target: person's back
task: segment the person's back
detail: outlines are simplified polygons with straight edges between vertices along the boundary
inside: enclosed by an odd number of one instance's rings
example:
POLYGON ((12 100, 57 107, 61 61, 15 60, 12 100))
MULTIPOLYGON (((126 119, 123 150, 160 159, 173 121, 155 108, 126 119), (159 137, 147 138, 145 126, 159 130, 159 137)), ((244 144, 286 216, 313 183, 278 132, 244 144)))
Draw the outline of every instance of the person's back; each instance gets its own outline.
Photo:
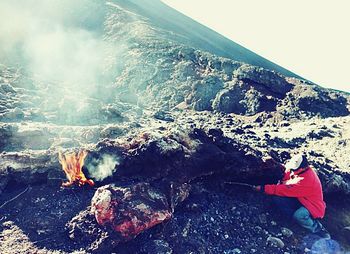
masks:
POLYGON ((306 174, 303 174, 304 180, 301 181, 301 184, 306 185, 304 186, 309 187, 309 191, 305 193, 306 194, 298 198, 301 204, 302 204, 308 209, 311 214, 313 218, 323 218, 325 214, 326 205, 323 199, 323 192, 321 183, 319 178, 315 171, 311 168, 304 173, 306 174))

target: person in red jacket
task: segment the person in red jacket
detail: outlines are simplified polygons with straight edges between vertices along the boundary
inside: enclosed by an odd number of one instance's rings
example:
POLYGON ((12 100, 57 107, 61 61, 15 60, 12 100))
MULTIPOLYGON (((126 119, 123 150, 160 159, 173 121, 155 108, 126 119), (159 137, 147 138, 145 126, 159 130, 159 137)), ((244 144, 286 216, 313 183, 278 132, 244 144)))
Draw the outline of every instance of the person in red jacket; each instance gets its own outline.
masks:
POLYGON ((316 173, 309 165, 305 155, 299 154, 292 157, 285 165, 286 170, 283 178, 279 184, 256 186, 256 190, 263 192, 269 195, 274 195, 274 202, 284 214, 295 219, 298 224, 323 238, 331 238, 328 232, 318 219, 324 218, 326 205, 323 199, 322 185, 316 173))

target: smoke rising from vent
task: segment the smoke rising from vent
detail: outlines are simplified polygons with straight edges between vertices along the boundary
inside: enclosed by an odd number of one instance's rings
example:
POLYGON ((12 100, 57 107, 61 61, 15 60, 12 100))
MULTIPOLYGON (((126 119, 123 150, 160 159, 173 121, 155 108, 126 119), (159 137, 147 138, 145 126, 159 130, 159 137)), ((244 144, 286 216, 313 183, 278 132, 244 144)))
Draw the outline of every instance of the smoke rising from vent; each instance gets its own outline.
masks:
POLYGON ((118 159, 110 155, 106 154, 105 154, 99 159, 93 159, 87 166, 89 173, 89 175, 93 178, 98 181, 101 181, 108 177, 112 176, 112 174, 116 171, 116 167, 120 164, 119 163, 118 159))

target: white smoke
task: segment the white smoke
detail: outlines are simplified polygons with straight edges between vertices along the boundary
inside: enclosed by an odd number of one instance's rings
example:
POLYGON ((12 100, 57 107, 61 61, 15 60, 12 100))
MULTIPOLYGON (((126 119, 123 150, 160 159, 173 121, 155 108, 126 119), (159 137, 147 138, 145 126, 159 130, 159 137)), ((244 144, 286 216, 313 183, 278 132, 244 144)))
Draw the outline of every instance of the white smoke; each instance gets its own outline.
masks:
MULTIPOLYGON (((47 103, 40 106, 44 109, 59 109, 64 111, 69 109, 60 107, 56 102, 61 100, 65 103, 64 98, 74 97, 78 105, 84 103, 90 96, 97 97, 106 84, 113 82, 113 74, 116 70, 116 60, 125 49, 125 43, 121 42, 117 45, 104 39, 104 24, 107 13, 106 6, 103 1, 85 0, 15 0, 0 0, 0 63, 12 67, 20 67, 22 72, 49 86, 41 90, 43 98, 47 98, 47 103)), ((42 85, 35 81, 35 86, 42 85)))
POLYGON ((119 164, 119 163, 118 159, 110 155, 106 154, 99 159, 93 159, 93 161, 88 165, 87 166, 89 173, 90 176, 94 179, 98 181, 101 181, 110 176, 112 176, 116 169, 119 164))

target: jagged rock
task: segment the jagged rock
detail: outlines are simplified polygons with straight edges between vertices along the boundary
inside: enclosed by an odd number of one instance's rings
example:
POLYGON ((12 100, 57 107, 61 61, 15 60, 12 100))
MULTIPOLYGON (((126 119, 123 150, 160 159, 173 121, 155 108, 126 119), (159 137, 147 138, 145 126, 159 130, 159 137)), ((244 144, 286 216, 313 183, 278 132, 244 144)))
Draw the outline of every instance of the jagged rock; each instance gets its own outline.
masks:
POLYGON ((102 107, 100 111, 104 117, 106 121, 118 120, 122 120, 124 117, 123 118, 123 113, 119 110, 113 105, 107 105, 103 107, 102 107))
POLYGON ((217 94, 223 86, 223 82, 217 77, 213 76, 209 76, 207 77, 201 81, 195 83, 192 87, 192 92, 189 101, 193 106, 194 109, 200 111, 207 110, 211 110, 212 108, 212 102, 217 94))
POLYGON ((326 128, 326 129, 313 130, 307 134, 307 138, 314 139, 314 140, 321 139, 325 137, 334 137, 334 132, 331 130, 326 128))
POLYGON ((238 69, 238 68, 243 64, 238 62, 232 61, 227 60, 229 59, 223 59, 221 64, 221 68, 224 73, 229 76, 232 76, 234 70, 238 69))
POLYGON ((232 73, 236 78, 247 81, 248 83, 252 82, 256 85, 258 90, 266 91, 266 93, 271 93, 279 98, 283 98, 287 92, 291 90, 293 86, 285 80, 285 79, 282 75, 275 72, 276 71, 272 71, 259 67, 252 66, 245 64, 232 73))
POLYGON ((245 115, 254 115, 260 112, 264 111, 268 112, 276 110, 277 100, 271 99, 264 94, 259 91, 253 86, 237 79, 230 83, 229 87, 220 91, 213 102, 212 107, 214 110, 226 113, 233 113, 245 115))
POLYGON ((322 117, 343 116, 349 115, 348 103, 345 95, 339 93, 334 91, 323 89, 319 87, 312 85, 297 85, 290 91, 282 102, 279 110, 286 112, 284 114, 300 116, 303 111, 308 115, 318 115, 322 117))
POLYGON ((214 101, 212 106, 214 110, 226 113, 234 113, 241 114, 245 113, 246 108, 245 107, 243 99, 244 99, 244 92, 239 85, 235 85, 230 89, 221 90, 217 95, 214 101))
POLYGON ((161 193, 145 183, 141 183, 130 187, 118 187, 110 185, 100 187, 96 192, 92 200, 91 208, 98 223, 102 226, 112 228, 120 238, 121 241, 129 240, 146 230, 154 226, 167 220, 171 217, 171 213, 169 205, 165 196, 161 193))
POLYGON ((53 156, 49 151, 39 151, 37 152, 4 152, 0 154, 0 173, 2 180, 0 183, 0 190, 3 190, 6 186, 7 182, 11 180, 18 183, 23 184, 44 183, 47 179, 47 175, 50 170, 55 170, 60 167, 57 159, 57 155, 53 156))
POLYGON ((327 193, 342 193, 349 194, 350 192, 350 184, 349 180, 345 179, 339 174, 335 174, 337 173, 330 174, 322 173, 321 176, 322 177, 321 180, 325 182, 323 190, 327 193))
POLYGON ((50 132, 49 128, 46 128, 38 127, 31 125, 33 126, 21 126, 17 131, 13 133, 7 144, 9 147, 13 147, 17 149, 32 149, 34 148, 39 150, 43 149, 47 149, 51 146, 52 142, 53 137, 54 139, 54 134, 50 132))
POLYGON ((158 111, 154 113, 154 118, 161 120, 170 122, 174 122, 174 119, 169 112, 159 111, 158 111))
POLYGON ((112 126, 108 126, 102 129, 100 135, 101 137, 106 138, 115 138, 120 136, 125 133, 125 130, 119 126, 114 125, 112 126))
POLYGON ((16 93, 16 92, 13 87, 9 84, 7 83, 2 83, 4 84, 0 84, 0 92, 1 94, 12 93, 16 93))
POLYGON ((185 183, 180 185, 181 186, 176 186, 176 183, 174 186, 174 183, 171 183, 170 186, 170 203, 171 211, 174 212, 176 206, 177 206, 181 203, 186 199, 187 199, 190 193, 191 188, 190 184, 185 183))
POLYGON ((9 110, 1 114, 0 115, 0 119, 6 121, 17 121, 23 119, 25 114, 24 114, 23 110, 17 107, 14 108, 9 110))
MULTIPOLYGON (((217 134, 211 129, 211 136, 196 128, 193 132, 178 136, 176 132, 170 135, 166 134, 155 139, 151 137, 147 140, 139 140, 140 144, 133 148, 129 155, 122 161, 116 172, 115 178, 123 176, 132 178, 155 179, 165 178, 170 181, 183 183, 202 176, 221 172, 225 172, 226 176, 245 178, 257 178, 264 175, 264 178, 273 181, 279 179, 281 172, 281 165, 273 160, 266 162, 263 161, 259 152, 252 149, 248 146, 243 146, 231 139, 217 134)), ((112 145, 108 148, 110 152, 114 150, 117 151, 117 147, 112 145)), ((105 146, 101 142, 100 146, 105 146)), ((105 148, 99 151, 102 152, 105 148)))

